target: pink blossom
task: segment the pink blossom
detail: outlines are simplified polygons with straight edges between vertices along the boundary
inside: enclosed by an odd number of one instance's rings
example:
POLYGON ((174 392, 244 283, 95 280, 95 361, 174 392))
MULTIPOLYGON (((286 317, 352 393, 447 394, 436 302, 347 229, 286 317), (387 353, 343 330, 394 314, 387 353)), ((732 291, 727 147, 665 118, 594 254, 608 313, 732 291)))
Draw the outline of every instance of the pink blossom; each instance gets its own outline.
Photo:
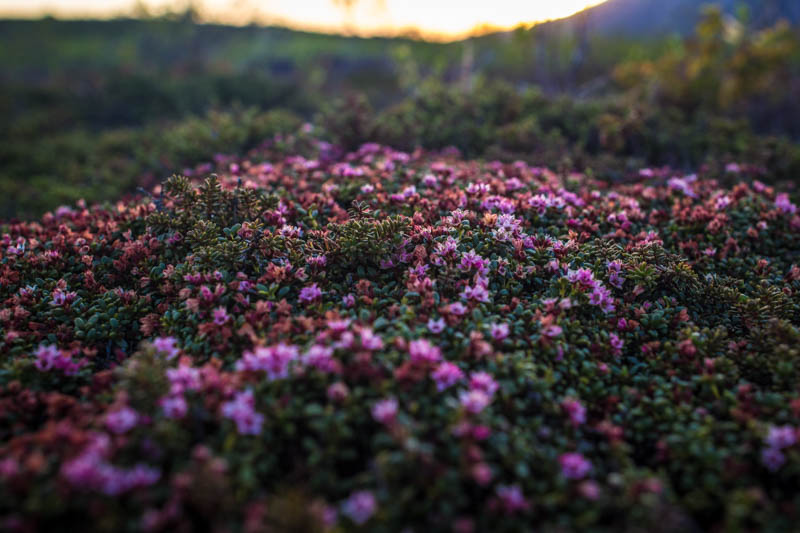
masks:
POLYGON ((441 352, 439 348, 432 345, 427 339, 419 339, 410 342, 408 348, 411 361, 415 363, 433 363, 438 362, 441 358, 441 352))
POLYGON ((227 402, 222 405, 222 413, 225 417, 233 420, 236 424, 238 432, 243 435, 257 435, 261 433, 264 416, 255 410, 255 401, 252 390, 248 390, 237 392, 233 400, 227 402))
POLYGON ((153 340, 152 344, 156 351, 165 354, 167 359, 170 360, 177 356, 180 351, 177 345, 177 340, 173 337, 158 337, 153 340))
POLYGON ((553 338, 559 336, 563 331, 561 327, 557 325, 549 325, 542 328, 541 331, 542 335, 549 338, 553 338))
POLYGON ((466 411, 472 414, 477 414, 487 407, 491 401, 490 396, 486 393, 480 390, 473 389, 468 391, 461 391, 459 397, 459 401, 466 411))
POLYGON ((258 347, 253 351, 246 351, 240 360, 235 365, 236 370, 257 371, 262 371, 266 372, 268 379, 273 380, 282 379, 288 377, 289 364, 299 358, 299 352, 297 346, 281 343, 277 345, 268 347, 258 347))
POLYGON ((776 196, 775 204, 778 209, 787 214, 793 214, 797 212, 797 206, 791 202, 787 193, 781 193, 776 196))
POLYGON ((508 323, 492 323, 490 327, 491 329, 491 334, 494 339, 498 341, 502 341, 509 336, 510 330, 508 323))
POLYGON ((774 426, 769 428, 768 434, 765 441, 771 448, 781 449, 792 446, 797 442, 796 430, 790 426, 784 426, 776 427, 774 426))
POLYGON ((613 354, 617 356, 621 355, 624 344, 623 340, 619 338, 617 334, 613 333, 609 333, 609 341, 612 348, 613 354))
POLYGON ((576 427, 586 422, 586 408, 577 400, 572 398, 564 399, 561 404, 562 406, 568 414, 573 425, 576 427))
POLYGON ((497 383, 489 373, 481 371, 475 372, 470 375, 469 385, 470 389, 480 391, 491 397, 492 397, 499 387, 497 383))
POLYGON ((453 302, 448 307, 449 312, 457 316, 463 316, 467 311, 466 307, 460 302, 453 302))
POLYGON ((337 402, 342 402, 348 398, 349 394, 349 390, 345 383, 341 382, 335 382, 328 387, 326 393, 327 397, 332 401, 337 402))
POLYGON ((463 378, 463 371, 456 365, 447 361, 440 363, 436 370, 431 374, 437 386, 437 390, 441 392, 453 385, 463 378))
POLYGON ((300 301, 307 304, 315 302, 321 299, 322 292, 319 288, 315 282, 312 285, 305 287, 300 291, 299 298, 300 301))
POLYGON ((214 323, 218 325, 222 325, 226 323, 230 318, 225 308, 221 307, 213 309, 213 319, 214 323))
POLYGON ((427 323, 427 327, 431 333, 438 334, 442 332, 445 328, 446 324, 443 318, 439 318, 437 321, 432 318, 430 318, 427 323))
POLYGON ((161 399, 159 403, 164 413, 167 418, 179 419, 184 417, 189 409, 185 398, 181 395, 170 395, 161 399))
POLYGON ((470 472, 473 479, 478 485, 483 486, 488 485, 491 480, 493 476, 492 471, 488 464, 483 462, 479 462, 472 466, 470 472))
POLYGON ((186 364, 181 364, 177 367, 167 369, 166 374, 170 384, 170 392, 173 394, 181 394, 187 390, 195 390, 199 389, 202 383, 199 369, 186 364))
POLYGON ((565 453, 558 458, 562 469, 562 475, 569 479, 579 479, 583 478, 588 474, 592 467, 591 463, 580 454, 578 453, 565 453))
POLYGON ((762 452, 762 462, 769 471, 775 472, 785 463, 786 459, 784 454, 777 448, 767 447, 762 452))
POLYGON ((383 342, 380 336, 375 334, 372 329, 366 327, 361 329, 360 334, 361 344, 363 348, 372 351, 380 350, 384 347, 383 342))
POLYGON ((510 514, 515 512, 527 510, 530 506, 518 485, 513 485, 509 486, 498 486, 496 490, 496 494, 499 501, 500 505, 504 512, 510 514))
POLYGON ((398 403, 396 399, 391 397, 379 401, 372 406, 372 415, 375 420, 383 424, 388 425, 394 421, 398 410, 398 403))
POLYGON ((373 493, 369 491, 364 490, 352 493, 342 505, 342 513, 359 526, 367 522, 374 514, 377 508, 377 504, 373 493))
POLYGON ((303 364, 309 367, 314 368, 322 372, 328 373, 333 372, 336 368, 336 361, 332 358, 333 354, 333 348, 317 344, 311 346, 302 359, 303 364))
POLYGON ((137 425, 139 420, 139 416, 137 412, 131 408, 126 406, 109 413, 105 417, 105 425, 111 432, 119 434, 125 433, 137 425))

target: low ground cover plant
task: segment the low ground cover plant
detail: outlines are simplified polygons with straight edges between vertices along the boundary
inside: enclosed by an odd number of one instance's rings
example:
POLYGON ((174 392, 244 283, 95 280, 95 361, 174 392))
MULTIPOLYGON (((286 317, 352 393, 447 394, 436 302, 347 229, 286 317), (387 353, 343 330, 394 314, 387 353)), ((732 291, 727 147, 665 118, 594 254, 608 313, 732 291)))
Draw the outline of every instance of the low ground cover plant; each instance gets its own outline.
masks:
POLYGON ((583 174, 560 173, 527 164, 463 160, 453 153, 402 152, 371 143, 343 156, 319 142, 315 157, 217 159, 216 163, 170 179, 137 201, 104 207, 64 206, 36 221, 3 224, 0 257, 0 521, 4 530, 414 531, 695 530, 792 530, 800 513, 800 391, 800 214, 792 197, 754 178, 745 165, 727 165, 726 180, 648 168, 626 183, 606 183, 583 174))

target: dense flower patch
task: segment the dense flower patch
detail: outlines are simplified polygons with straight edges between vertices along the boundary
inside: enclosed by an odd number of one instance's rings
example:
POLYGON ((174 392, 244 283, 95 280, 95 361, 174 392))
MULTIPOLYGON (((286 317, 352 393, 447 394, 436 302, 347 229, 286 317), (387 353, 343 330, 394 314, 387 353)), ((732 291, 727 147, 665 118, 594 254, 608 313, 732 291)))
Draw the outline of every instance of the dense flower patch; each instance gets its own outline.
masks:
POLYGON ((800 515, 800 214, 791 198, 742 174, 742 183, 727 189, 710 179, 650 168, 628 184, 608 185, 584 175, 561 175, 525 164, 482 163, 366 145, 347 157, 291 158, 274 162, 229 161, 207 180, 172 177, 148 199, 111 208, 62 208, 36 222, 4 225, 0 269, 0 521, 4 530, 295 531, 367 529, 373 531, 496 531, 642 528, 658 531, 792 529, 800 515))

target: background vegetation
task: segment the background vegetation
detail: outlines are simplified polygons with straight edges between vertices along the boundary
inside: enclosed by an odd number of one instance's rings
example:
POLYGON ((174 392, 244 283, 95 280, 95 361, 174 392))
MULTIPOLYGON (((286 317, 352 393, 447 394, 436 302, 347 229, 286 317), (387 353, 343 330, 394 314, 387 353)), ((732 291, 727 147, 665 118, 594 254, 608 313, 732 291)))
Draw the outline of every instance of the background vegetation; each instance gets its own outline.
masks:
POLYGON ((669 1, 674 31, 637 32, 646 21, 634 8, 620 31, 619 15, 636 2, 611 1, 589 21, 582 17, 450 43, 433 43, 410 39, 360 38, 314 34, 271 27, 230 27, 198 23, 191 12, 153 18, 104 21, 0 21, 0 217, 30 217, 82 197, 91 202, 114 198, 208 158, 212 152, 236 152, 252 148, 277 133, 293 133, 306 121, 323 127, 322 136, 349 149, 370 140, 407 149, 457 147, 467 155, 528 161, 594 172, 616 180, 646 165, 668 165, 686 170, 706 164, 747 163, 761 168, 766 180, 792 180, 800 169, 800 112, 792 100, 800 88, 800 38, 787 7, 789 21, 764 15, 772 1, 733 12, 728 2, 701 11, 695 31, 684 33, 686 7, 669 1))

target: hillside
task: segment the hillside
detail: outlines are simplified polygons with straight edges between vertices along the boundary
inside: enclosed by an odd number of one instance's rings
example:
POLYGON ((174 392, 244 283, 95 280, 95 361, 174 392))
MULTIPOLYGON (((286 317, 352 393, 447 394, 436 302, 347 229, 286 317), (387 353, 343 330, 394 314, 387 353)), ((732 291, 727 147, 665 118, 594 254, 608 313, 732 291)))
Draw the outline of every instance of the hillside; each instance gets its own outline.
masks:
MULTIPOLYGON (((692 32, 703 8, 711 2, 694 0, 609 0, 604 3, 563 20, 549 23, 555 25, 586 25, 590 33, 601 35, 620 35, 642 37, 650 37, 673 33, 688 34, 692 32)), ((782 19, 794 24, 800 22, 800 2, 794 0, 719 0, 714 3, 720 6, 725 13, 735 15, 742 6, 749 11, 749 19, 754 27, 761 28, 770 26, 782 19)))

